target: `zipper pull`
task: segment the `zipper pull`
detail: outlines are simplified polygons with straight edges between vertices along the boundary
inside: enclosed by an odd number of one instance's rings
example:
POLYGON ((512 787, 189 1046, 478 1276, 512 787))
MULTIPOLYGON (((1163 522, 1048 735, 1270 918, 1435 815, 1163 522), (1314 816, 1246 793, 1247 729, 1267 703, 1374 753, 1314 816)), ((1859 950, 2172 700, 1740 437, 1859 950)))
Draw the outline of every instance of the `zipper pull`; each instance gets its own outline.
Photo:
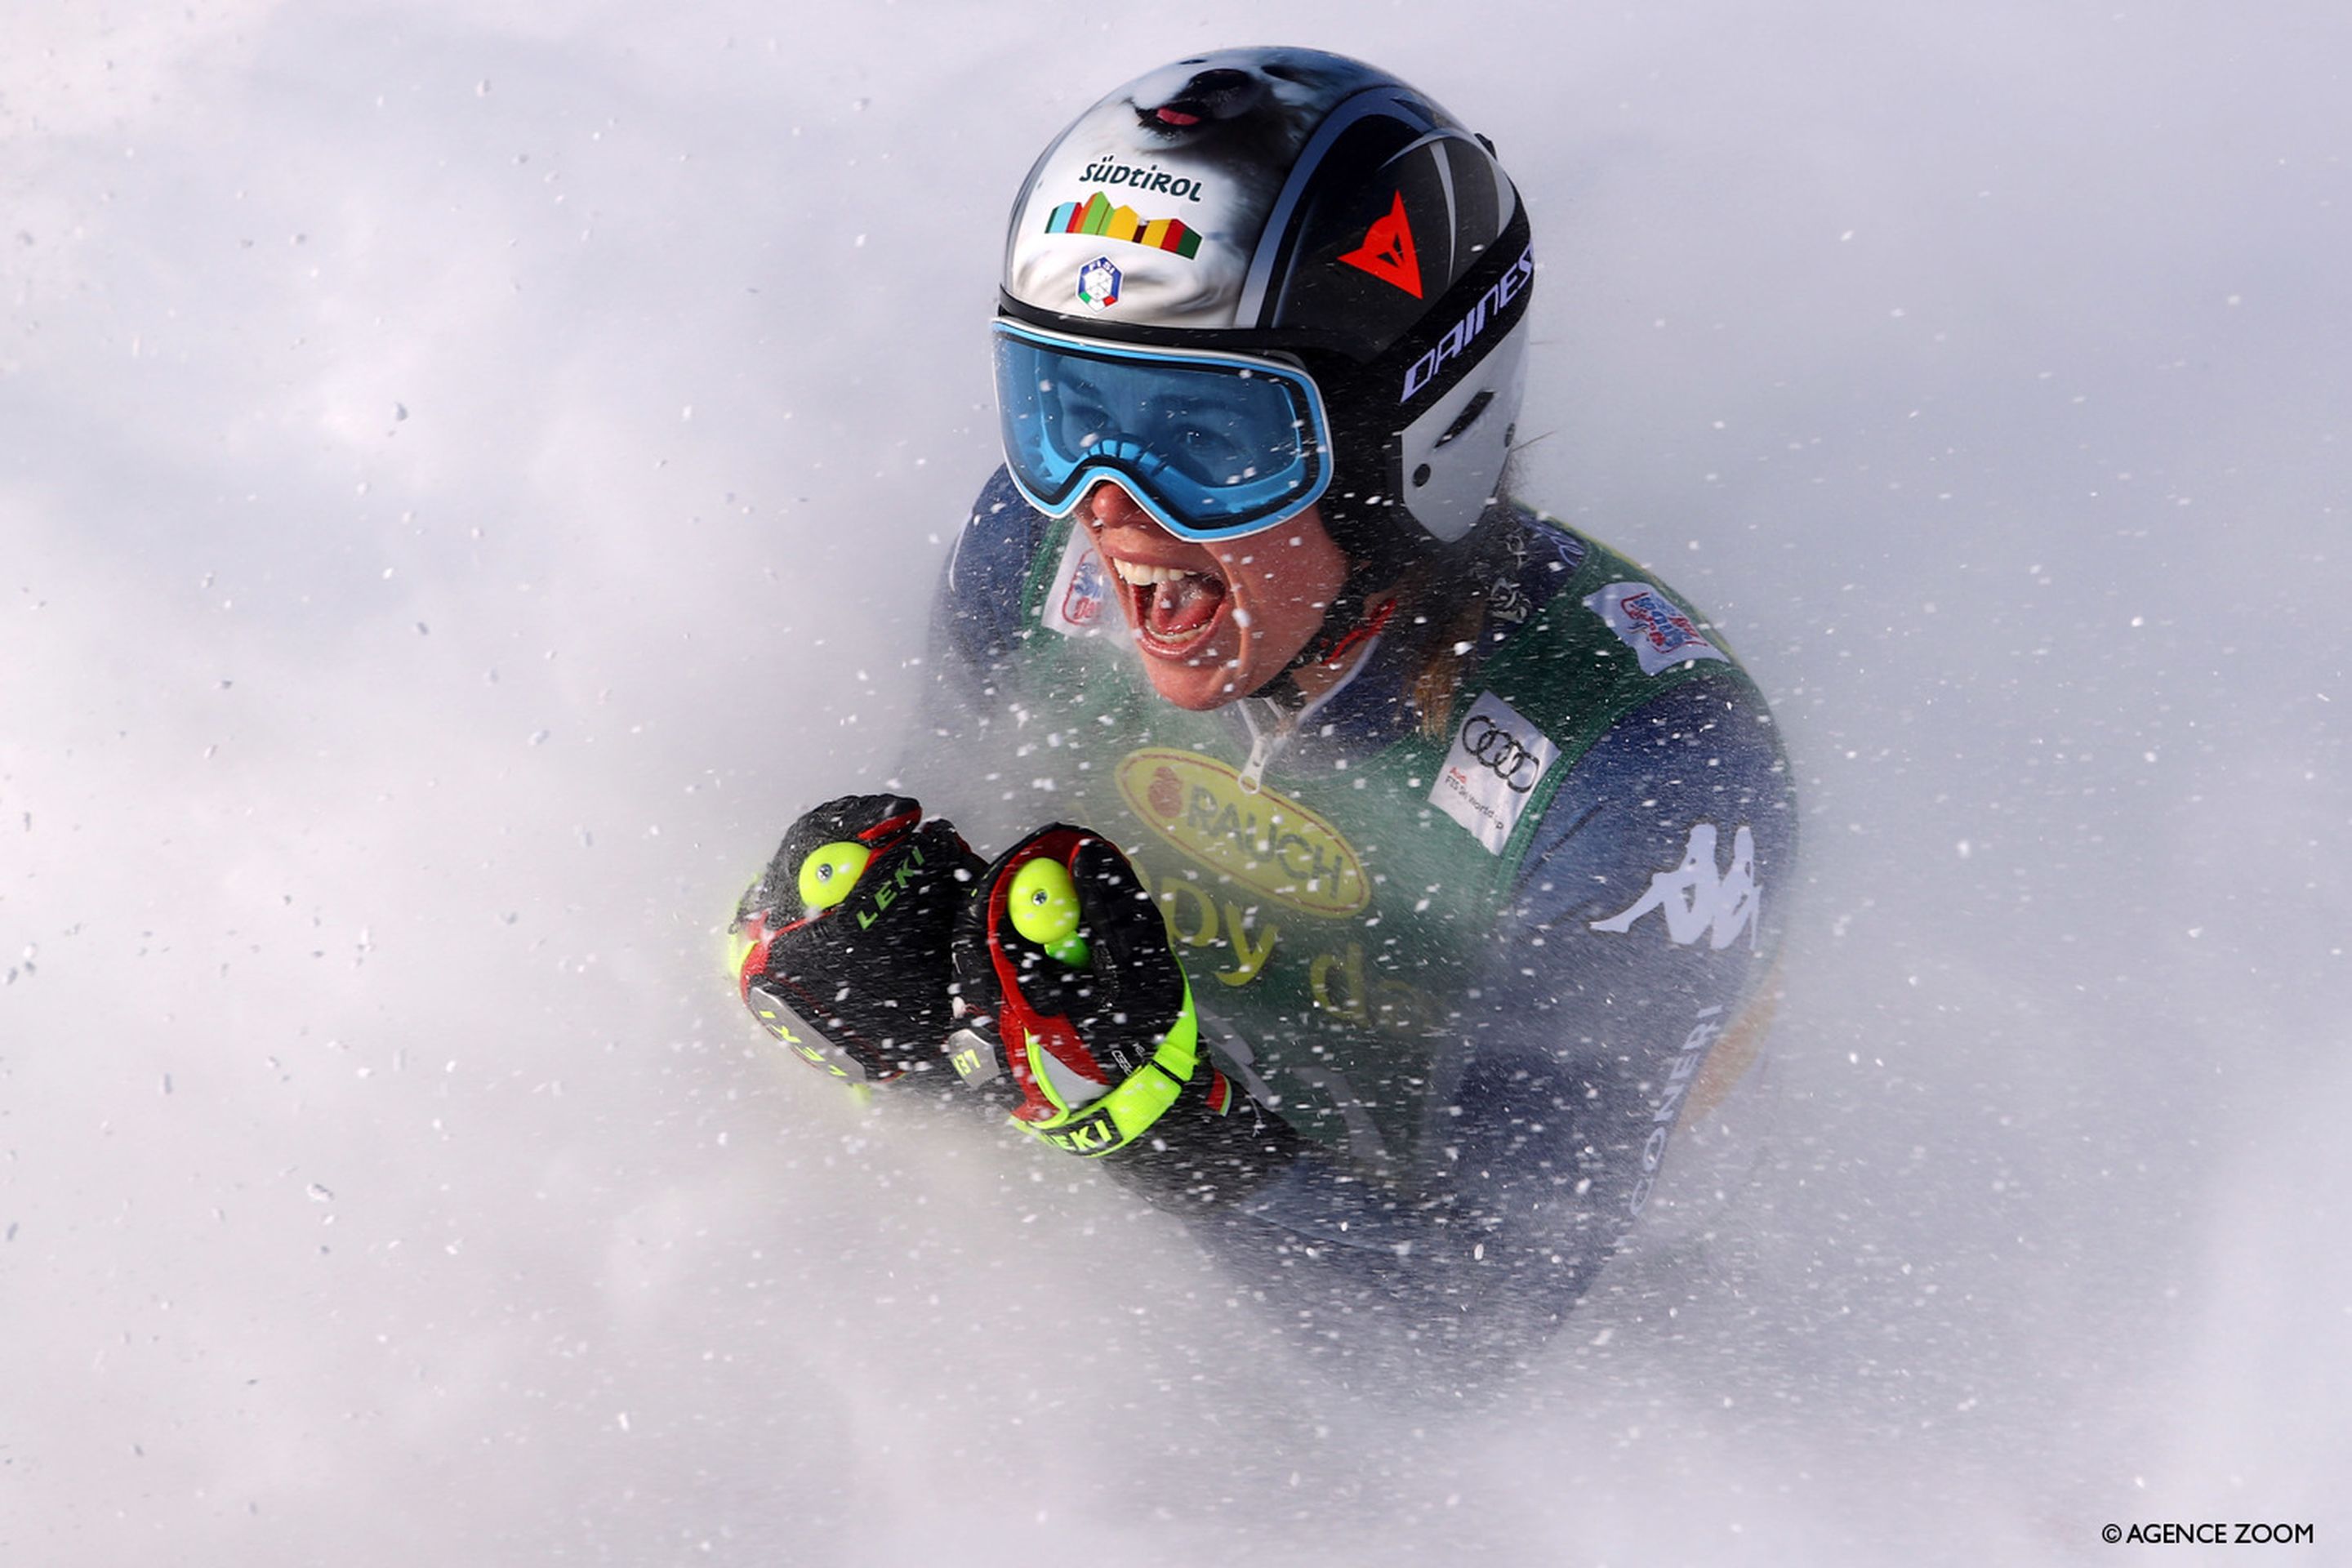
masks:
POLYGON ((1252 751, 1246 764, 1238 776, 1240 786, 1244 794, 1255 795, 1260 793, 1264 771, 1276 751, 1274 738, 1262 732, 1254 733, 1252 751))
POLYGON ((1290 731, 1286 726, 1263 723, 1258 699, 1244 699, 1238 710, 1252 736, 1251 752, 1245 765, 1238 776, 1239 785, 1245 794, 1254 795, 1260 793, 1265 770, 1288 738, 1290 731))

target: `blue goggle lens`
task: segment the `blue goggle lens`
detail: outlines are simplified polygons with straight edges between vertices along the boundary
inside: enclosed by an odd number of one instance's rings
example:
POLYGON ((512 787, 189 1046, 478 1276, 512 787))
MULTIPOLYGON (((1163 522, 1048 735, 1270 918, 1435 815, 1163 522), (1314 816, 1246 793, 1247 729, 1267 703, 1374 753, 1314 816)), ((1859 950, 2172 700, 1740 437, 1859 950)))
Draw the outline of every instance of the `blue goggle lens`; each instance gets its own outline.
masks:
POLYGON ((1098 479, 1118 479, 1171 532, 1197 540, 1232 538, 1272 526, 1316 501, 1331 482, 1322 401, 1312 380, 1294 367, 1247 356, 1158 349, 1071 338, 999 320, 994 328, 994 367, 1008 470, 1028 500, 1051 516, 1073 510, 1098 479))

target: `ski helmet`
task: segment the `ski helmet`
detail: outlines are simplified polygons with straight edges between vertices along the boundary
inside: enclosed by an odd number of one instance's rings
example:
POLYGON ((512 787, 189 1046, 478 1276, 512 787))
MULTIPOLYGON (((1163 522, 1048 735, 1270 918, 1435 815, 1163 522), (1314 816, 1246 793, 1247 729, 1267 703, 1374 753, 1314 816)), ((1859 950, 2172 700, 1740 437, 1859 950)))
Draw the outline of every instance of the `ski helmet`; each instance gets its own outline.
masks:
POLYGON ((1118 477, 1165 527, 1199 540, 1269 527, 1319 500, 1331 534, 1373 580, 1468 533, 1496 497, 1520 403, 1533 257, 1523 204, 1490 149, 1423 93, 1372 66, 1319 50, 1257 47, 1181 59, 1114 90, 1061 132, 1036 162, 1012 208, 995 331, 1000 410, 1013 479, 1041 510, 1066 514, 1100 477, 1118 477))

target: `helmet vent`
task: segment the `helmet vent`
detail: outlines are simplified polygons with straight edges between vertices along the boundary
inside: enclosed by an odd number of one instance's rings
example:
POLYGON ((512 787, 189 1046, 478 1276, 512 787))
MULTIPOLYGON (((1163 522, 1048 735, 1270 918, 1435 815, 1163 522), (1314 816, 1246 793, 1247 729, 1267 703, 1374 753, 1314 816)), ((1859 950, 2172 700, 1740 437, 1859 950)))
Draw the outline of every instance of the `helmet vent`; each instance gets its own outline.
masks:
MULTIPOLYGON (((1495 395, 1492 390, 1481 390, 1472 399, 1461 414, 1438 438, 1433 446, 1441 449, 1465 433, 1494 401, 1495 395)), ((1423 465, 1421 473, 1426 475, 1427 466, 1423 465)), ((1417 477, 1416 483, 1426 481, 1417 477)))

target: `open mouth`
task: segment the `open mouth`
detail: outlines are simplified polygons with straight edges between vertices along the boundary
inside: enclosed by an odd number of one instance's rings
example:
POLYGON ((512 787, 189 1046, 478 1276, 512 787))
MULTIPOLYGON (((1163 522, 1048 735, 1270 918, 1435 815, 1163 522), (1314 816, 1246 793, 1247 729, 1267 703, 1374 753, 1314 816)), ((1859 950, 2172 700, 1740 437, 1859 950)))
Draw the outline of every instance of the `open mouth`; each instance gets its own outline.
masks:
POLYGON ((1265 83, 1252 72, 1230 68, 1213 67, 1195 71, 1166 101, 1148 107, 1130 99, 1144 127, 1168 131, 1186 130, 1208 121, 1244 113, 1265 98, 1265 83))
POLYGON ((1209 107, 1201 100, 1184 99, 1148 108, 1138 106, 1138 118, 1146 128, 1183 129, 1197 125, 1209 117, 1209 107))
POLYGON ((1120 582, 1130 619, 1146 651, 1164 657, 1179 657, 1197 647, 1213 634, 1226 606, 1227 584, 1215 572, 1192 571, 1111 557, 1110 563, 1120 582))

